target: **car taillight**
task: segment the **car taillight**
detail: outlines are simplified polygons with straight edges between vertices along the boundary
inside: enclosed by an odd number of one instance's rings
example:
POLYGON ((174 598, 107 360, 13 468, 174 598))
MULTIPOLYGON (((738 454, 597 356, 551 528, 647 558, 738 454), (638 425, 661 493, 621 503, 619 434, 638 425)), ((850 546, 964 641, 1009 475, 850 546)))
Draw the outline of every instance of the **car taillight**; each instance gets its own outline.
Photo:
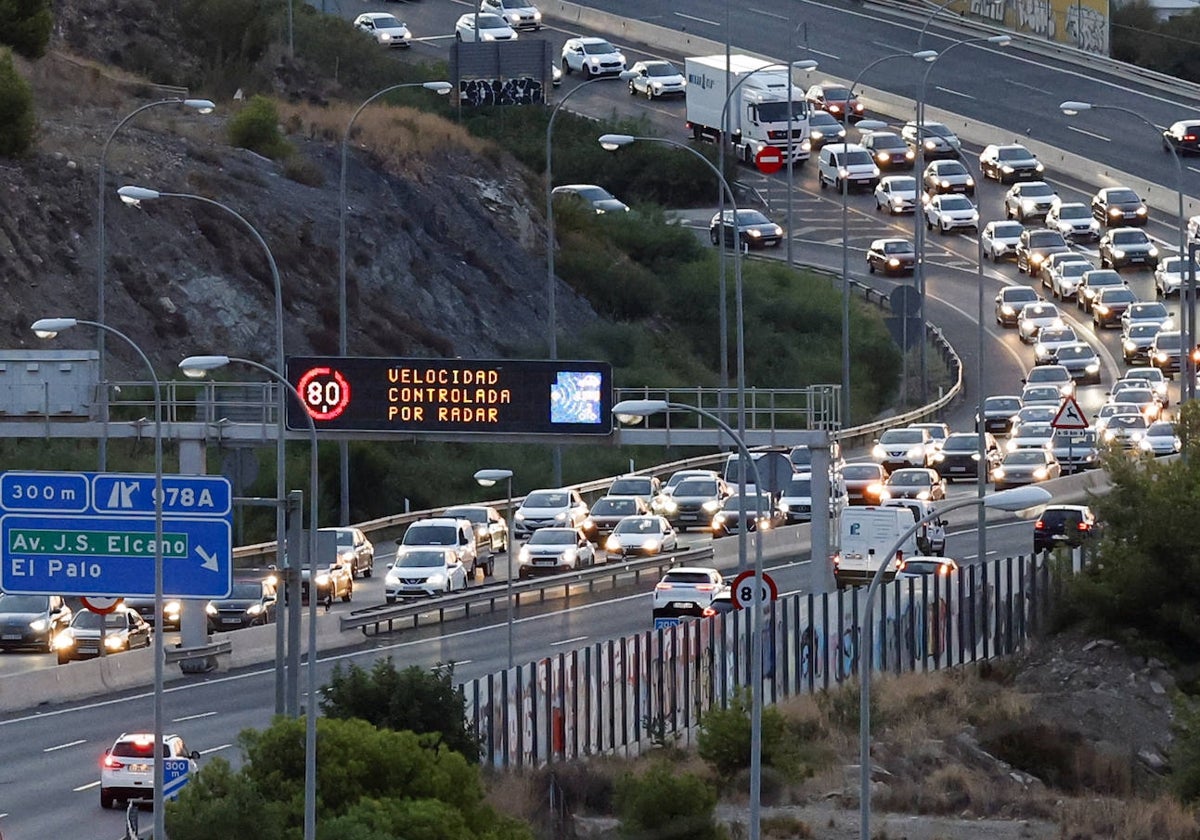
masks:
POLYGON ((673 588, 671 584, 666 582, 659 582, 656 586, 656 590, 668 590, 673 588))
POLYGON ((696 586, 697 591, 703 592, 707 592, 714 591, 716 587, 712 584, 701 584, 696 586))
POLYGON ((1041 520, 1036 521, 1034 526, 1036 530, 1045 530, 1045 523, 1041 520))
POLYGON ((120 769, 124 767, 124 764, 110 755, 106 755, 102 761, 102 766, 109 769, 120 769))
POLYGON ((717 610, 716 610, 710 606, 703 609, 702 613, 702 617, 706 617, 705 618, 714 616, 717 614, 717 610))
POLYGON ((1085 531, 1089 530, 1090 526, 1085 522, 1081 522, 1077 524, 1077 529, 1081 531, 1085 531))

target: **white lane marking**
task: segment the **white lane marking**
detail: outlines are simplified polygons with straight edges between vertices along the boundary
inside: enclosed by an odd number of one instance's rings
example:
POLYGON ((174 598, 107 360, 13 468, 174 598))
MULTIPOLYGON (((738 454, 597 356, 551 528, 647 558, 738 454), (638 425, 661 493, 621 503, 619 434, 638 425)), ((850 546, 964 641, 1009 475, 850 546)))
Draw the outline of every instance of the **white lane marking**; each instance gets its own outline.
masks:
POLYGON ((205 718, 217 715, 216 711, 208 711, 210 712, 200 713, 192 715, 180 717, 172 719, 171 723, 176 723, 205 718))
POLYGON ((1041 94, 1045 92, 1042 88, 1027 84, 1011 79, 1005 79, 1004 81, 1006 85, 1022 88, 1031 91, 1041 94))
POLYGON ((890 53, 904 53, 912 51, 907 47, 903 49, 900 48, 888 43, 879 41, 873 41, 872 44, 890 53))
POLYGON ((1200 168, 1195 167, 1191 166, 1186 167, 1191 171, 1200 174, 1200 168))
POLYGON ((218 746, 202 750, 199 751, 201 755, 206 755, 227 749, 231 748, 233 746, 230 744, 223 744, 218 746))
POLYGON ((674 12, 675 15, 682 18, 709 25, 715 27, 721 26, 721 24, 717 22, 703 18, 680 12, 674 12))
POLYGON ((1072 125, 1068 125, 1067 128, 1078 133, 1106 142, 1111 142, 1111 139, 1105 136, 1082 129, 1072 125))
POLYGON ((807 51, 833 60, 840 60, 840 56, 826 52, 821 51, 813 48, 807 48, 807 51))
POLYGON ((589 636, 581 636, 572 638, 553 642, 550 642, 551 646, 558 646, 567 645, 586 640, 589 636))
POLYGON ((86 739, 79 739, 77 740, 50 747, 42 749, 46 753, 52 752, 86 743, 86 739))
POLYGON ((974 96, 951 89, 939 86, 935 86, 935 89, 944 93, 945 93, 972 100, 977 100, 974 96))
POLYGON ((759 9, 755 8, 747 8, 748 11, 780 21, 786 21, 790 22, 788 18, 785 16, 759 9))
POLYGON ((73 792, 82 792, 99 786, 102 783, 98 780, 88 784, 73 788, 73 792))

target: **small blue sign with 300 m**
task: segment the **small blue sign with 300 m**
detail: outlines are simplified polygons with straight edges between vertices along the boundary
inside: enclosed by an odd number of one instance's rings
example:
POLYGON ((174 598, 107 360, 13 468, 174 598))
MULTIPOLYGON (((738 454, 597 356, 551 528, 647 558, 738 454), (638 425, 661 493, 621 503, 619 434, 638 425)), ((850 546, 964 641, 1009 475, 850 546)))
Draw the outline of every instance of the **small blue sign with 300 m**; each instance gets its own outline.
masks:
POLYGON ((219 476, 162 476, 161 506, 163 513, 161 542, 155 539, 158 479, 154 475, 93 473, 9 472, 0 475, 0 590, 16 594, 52 594, 117 597, 154 595, 154 567, 157 555, 163 558, 164 595, 186 598, 225 597, 229 592, 232 574, 232 495, 229 480, 219 476))

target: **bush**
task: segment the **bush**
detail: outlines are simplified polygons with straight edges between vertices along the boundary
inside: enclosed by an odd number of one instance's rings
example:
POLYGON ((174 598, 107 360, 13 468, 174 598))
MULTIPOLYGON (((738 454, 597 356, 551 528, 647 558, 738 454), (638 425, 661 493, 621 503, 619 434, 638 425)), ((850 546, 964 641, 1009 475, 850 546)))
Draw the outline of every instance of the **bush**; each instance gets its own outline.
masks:
POLYGON ((0 52, 0 157, 14 157, 24 154, 32 146, 35 126, 32 91, 29 84, 17 73, 11 53, 6 50, 0 52))
MULTIPOLYGON (((721 776, 728 779, 751 765, 751 696, 749 691, 738 690, 727 709, 713 708, 701 718, 697 744, 699 755, 721 776)), ((762 711, 762 761, 765 766, 772 766, 789 776, 802 771, 795 761, 797 745, 781 712, 776 707, 765 707, 762 711)))
POLYGON ((235 146, 248 149, 273 159, 287 158, 293 150, 281 134, 279 126, 279 113, 274 101, 264 96, 256 95, 230 120, 228 131, 231 144, 235 146))
POLYGON ((27 58, 39 58, 45 53, 53 26, 53 17, 49 0, 0 0, 0 42, 9 46, 17 53, 27 58))
POLYGON ((617 781, 614 802, 617 814, 621 821, 620 835, 631 840, 722 840, 724 833, 714 820, 717 795, 704 781, 689 773, 676 774, 673 768, 666 764, 658 764, 639 777, 630 772, 617 781))

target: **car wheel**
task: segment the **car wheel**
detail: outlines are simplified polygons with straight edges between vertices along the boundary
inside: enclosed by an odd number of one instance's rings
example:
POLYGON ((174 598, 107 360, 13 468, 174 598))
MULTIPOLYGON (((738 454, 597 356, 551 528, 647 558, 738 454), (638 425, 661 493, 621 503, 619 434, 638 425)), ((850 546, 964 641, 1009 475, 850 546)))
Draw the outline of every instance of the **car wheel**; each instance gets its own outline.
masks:
POLYGON ((385 603, 390 605, 395 604, 396 598, 392 596, 385 596, 385 603))
POLYGON ((628 85, 628 91, 631 96, 636 94, 636 88, 631 80, 628 85))
POLYGON ((720 241, 720 237, 716 229, 710 229, 710 238, 711 242, 714 246, 718 245, 720 241))
POLYGON ((827 188, 827 184, 825 178, 819 174, 818 178, 820 189, 824 190, 827 188))
POLYGON ((58 665, 65 665, 71 660, 66 656, 60 653, 57 658, 58 665))
POLYGON ((647 86, 646 93, 646 98, 649 102, 654 100, 653 89, 647 86))
POLYGON ((562 70, 565 75, 570 75, 572 72, 569 62, 564 58, 561 63, 562 70))
POLYGON ((100 803, 102 808, 107 809, 112 809, 115 805, 115 797, 111 792, 102 788, 100 792, 100 803))
POLYGON ((870 260, 867 261, 868 266, 868 270, 871 274, 875 273, 876 269, 874 262, 870 260))
POLYGON ((458 42, 462 42, 462 37, 461 33, 457 32, 456 31, 455 36, 455 37, 458 42))
POLYGON ((363 570, 363 577, 368 578, 372 577, 373 573, 373 559, 370 564, 363 570))
POLYGON ((582 69, 586 80, 590 80, 594 75, 590 65, 584 64, 582 69))
POLYGON ((353 595, 353 584, 352 579, 348 584, 347 588, 344 594, 342 595, 341 600, 345 603, 351 602, 353 595))

